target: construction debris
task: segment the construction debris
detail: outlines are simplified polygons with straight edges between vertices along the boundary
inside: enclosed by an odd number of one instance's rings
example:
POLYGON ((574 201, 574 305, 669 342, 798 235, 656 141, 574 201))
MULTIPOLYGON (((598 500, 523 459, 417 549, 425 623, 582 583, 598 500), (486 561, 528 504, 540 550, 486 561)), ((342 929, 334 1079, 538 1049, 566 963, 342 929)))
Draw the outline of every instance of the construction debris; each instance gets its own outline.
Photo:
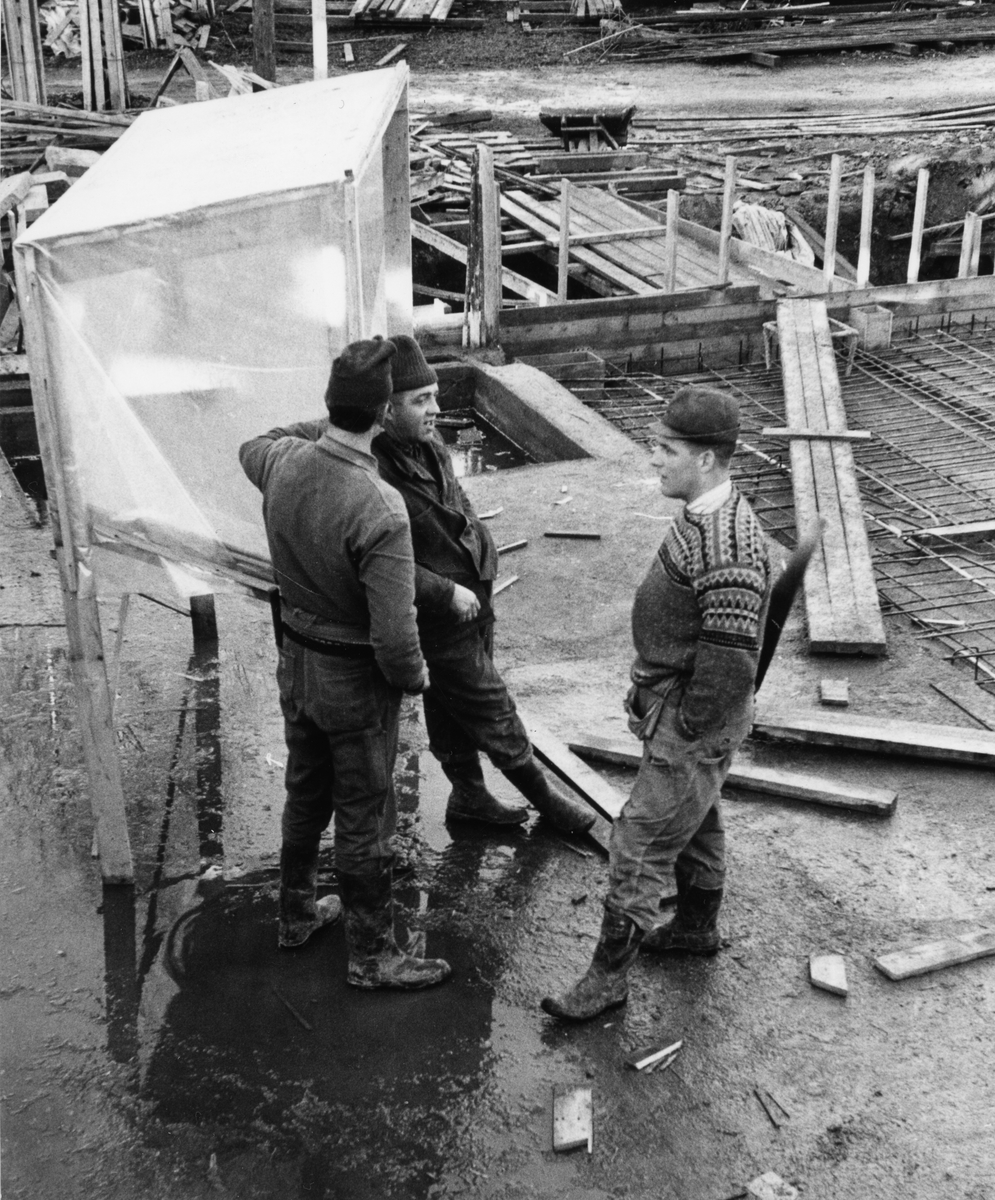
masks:
POLYGON ((593 1102, 592 1089, 586 1086, 555 1085, 553 1092, 553 1125, 552 1148, 559 1153, 585 1146, 589 1154, 593 1152, 593 1102))
POLYGON ((771 1171, 765 1173, 752 1181, 747 1187, 747 1194, 759 1200, 797 1200, 799 1190, 787 1183, 775 1172, 771 1171))
POLYGON ((828 955, 811 955, 809 963, 810 980, 813 986, 839 996, 846 997, 848 993, 845 960, 840 954, 830 954, 828 955))
POLYGON ((678 1053, 683 1045, 683 1039, 668 1039, 660 1043, 640 1050, 626 1058, 626 1065, 638 1071, 648 1071, 656 1069, 666 1069, 676 1058, 678 1053))
POLYGON ((847 680, 831 679, 822 679, 820 683, 820 702, 827 707, 845 708, 849 706, 849 684, 847 680))
POLYGON ((898 981, 987 957, 995 955, 995 930, 978 929, 973 932, 915 946, 908 950, 891 952, 874 959, 874 966, 892 980, 898 981))

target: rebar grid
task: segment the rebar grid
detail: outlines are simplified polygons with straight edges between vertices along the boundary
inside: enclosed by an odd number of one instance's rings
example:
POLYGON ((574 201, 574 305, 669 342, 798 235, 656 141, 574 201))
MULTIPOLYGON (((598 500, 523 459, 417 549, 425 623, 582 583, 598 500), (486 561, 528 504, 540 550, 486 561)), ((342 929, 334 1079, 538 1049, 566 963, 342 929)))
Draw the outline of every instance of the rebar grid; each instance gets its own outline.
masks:
MULTIPOLYGON (((851 375, 840 380, 850 428, 871 431, 871 441, 852 443, 883 615, 912 622, 920 637, 940 644, 973 667, 975 682, 995 694, 995 545, 987 541, 974 548, 950 539, 928 546, 912 536, 924 528, 992 519, 995 514, 995 330, 984 328, 932 331, 910 337, 881 352, 858 351, 851 375)), ((785 411, 780 369, 748 365, 727 372, 705 367, 690 375, 666 376, 607 361, 585 367, 586 375, 562 381, 585 403, 643 445, 651 440, 649 429, 681 385, 710 382, 734 392, 741 405, 741 451, 732 464, 737 485, 750 500, 769 533, 787 545, 796 538, 790 471, 786 443, 762 435, 764 426, 784 425, 785 411)))

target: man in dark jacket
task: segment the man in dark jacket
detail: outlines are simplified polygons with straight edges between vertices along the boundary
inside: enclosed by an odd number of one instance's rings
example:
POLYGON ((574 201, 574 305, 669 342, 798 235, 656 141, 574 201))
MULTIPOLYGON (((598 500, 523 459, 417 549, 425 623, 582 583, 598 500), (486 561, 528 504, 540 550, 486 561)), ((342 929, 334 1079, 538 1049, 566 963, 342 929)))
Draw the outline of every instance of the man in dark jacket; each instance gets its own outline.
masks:
POLYGON ((481 749, 552 826, 568 832, 581 832, 593 825, 594 813, 552 785, 535 761, 528 735, 492 659, 494 615, 490 597, 497 570, 497 554, 490 533, 477 516, 455 476, 449 453, 435 429, 439 378, 412 337, 395 336, 398 353, 393 365, 393 391, 383 430, 372 446, 383 478, 401 493, 410 516, 415 563, 415 599, 421 645, 428 664, 431 684, 423 699, 430 747, 453 786, 446 818, 504 825, 524 822, 528 813, 523 807, 503 804, 486 789, 479 753, 481 749))
POLYGON ((379 429, 391 389, 390 361, 396 352, 392 343, 378 338, 350 344, 334 363, 326 395, 329 419, 276 429, 242 444, 239 458, 248 478, 263 492, 263 513, 274 571, 281 595, 278 680, 288 753, 282 832, 279 940, 282 947, 297 946, 345 910, 349 984, 363 988, 420 988, 444 981, 451 971, 445 961, 418 959, 402 953, 394 940, 390 843, 397 821, 392 782, 402 693, 419 694, 428 686, 414 610, 414 569, 409 526, 403 500, 381 478, 369 445, 379 429), (319 836, 335 817, 335 857, 342 904, 330 897, 316 901, 319 836))

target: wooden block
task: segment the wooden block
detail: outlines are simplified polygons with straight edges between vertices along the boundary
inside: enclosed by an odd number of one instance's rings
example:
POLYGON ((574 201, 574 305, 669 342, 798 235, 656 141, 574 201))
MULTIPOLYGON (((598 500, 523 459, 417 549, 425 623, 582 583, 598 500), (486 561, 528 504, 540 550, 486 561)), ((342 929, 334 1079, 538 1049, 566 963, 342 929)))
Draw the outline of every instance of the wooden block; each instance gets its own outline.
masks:
POLYGON ((995 930, 981 929, 968 934, 919 945, 905 951, 890 952, 875 959, 873 964, 890 979, 897 981, 968 962, 995 954, 995 930))
POLYGON ((772 69, 778 68, 782 66, 783 60, 779 55, 758 51, 751 51, 748 55, 748 60, 756 65, 772 69))
POLYGON ((828 955, 812 955, 809 960, 810 980, 813 986, 845 998, 848 994, 845 961, 842 956, 835 954, 828 955))
POLYGON ((553 1150, 559 1152, 571 1150, 586 1145, 589 1154, 593 1151, 593 1103, 592 1088, 583 1086, 556 1085, 553 1092, 553 1150))
POLYGON ((902 42, 893 42, 888 48, 897 53, 907 56, 917 56, 920 52, 920 48, 916 43, 902 42))
POLYGON ((779 1175, 771 1171, 763 1174, 747 1185, 747 1193, 758 1200, 796 1200, 799 1194, 797 1189, 783 1180, 779 1175))
POLYGON ((829 707, 846 708, 849 704, 849 685, 847 680, 823 679, 820 683, 820 700, 823 705, 829 707))
MULTIPOLYGON (((838 781, 811 775, 758 766, 735 758, 726 780, 730 785, 749 791, 805 802, 811 802, 879 816, 892 816, 897 803, 897 793, 888 789, 849 786, 838 781)), ((615 740, 586 734, 581 740, 569 742, 569 749, 577 754, 607 762, 638 767, 642 758, 640 743, 633 740, 615 740)))
POLYGON ((348 65, 355 63, 355 58, 353 49, 351 43, 347 42, 343 44, 343 56, 344 62, 348 65))

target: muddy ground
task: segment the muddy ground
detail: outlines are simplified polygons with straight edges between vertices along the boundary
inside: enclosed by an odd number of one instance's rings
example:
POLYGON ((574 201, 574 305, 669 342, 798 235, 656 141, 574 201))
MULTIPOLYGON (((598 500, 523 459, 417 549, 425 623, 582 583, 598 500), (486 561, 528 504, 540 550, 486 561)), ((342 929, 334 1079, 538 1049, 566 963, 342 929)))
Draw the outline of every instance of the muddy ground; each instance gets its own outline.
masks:
MULTIPOLYGON (((530 827, 505 835, 444 827, 445 785, 426 749, 417 703, 407 706, 399 767, 402 928, 427 931, 427 950, 454 963, 453 982, 424 995, 366 995, 345 988, 342 931, 331 929, 298 954, 277 953, 273 919, 283 754, 267 613, 249 600, 219 597, 220 648, 192 653, 189 621, 163 591, 133 598, 122 636, 116 712, 138 877, 136 890, 100 889, 49 531, 4 496, 0 534, 0 795, 4 949, 3 1173, 6 1195, 30 1200, 263 1200, 397 1198, 725 1200, 771 1169, 817 1200, 991 1200, 995 1193, 995 964, 984 961, 896 985, 873 969, 874 954, 995 922, 991 773, 898 759, 752 744, 755 761, 898 790, 898 811, 886 821, 727 791, 731 854, 724 951, 710 962, 638 962, 628 1006, 587 1026, 564 1029, 538 1010, 539 997, 583 969, 595 942, 606 864, 596 848, 530 827), (594 1087, 594 1153, 550 1151, 551 1088, 574 1081, 594 1087), (675 1067, 645 1077, 622 1066, 629 1051, 670 1033, 686 1039, 675 1067), (843 952, 852 988, 847 1000, 811 989, 806 976, 809 953, 843 952), (791 1116, 775 1129, 754 1098, 755 1086, 770 1090, 791 1116)), ((479 509, 504 507, 493 528, 499 542, 530 539, 505 567, 521 579, 499 597, 498 660, 521 703, 559 733, 622 733, 630 598, 658 541, 667 509, 639 452, 627 464, 564 463, 486 474, 467 482, 479 509), (541 532, 568 519, 603 532, 598 543, 551 543, 541 532)), ((948 59, 811 60, 769 75, 756 68, 568 68, 416 71, 412 103, 449 110, 468 104, 530 122, 541 101, 627 95, 656 109, 946 105, 995 97, 995 53, 979 52, 948 59)), ((889 623, 890 657, 880 661, 810 659, 793 624, 762 694, 783 703, 814 706, 820 677, 849 677, 854 712, 968 726, 972 722, 928 686, 933 680, 994 723, 995 703, 900 623, 889 623)), ((103 627, 112 659, 121 612, 106 604, 103 627)), ((281 63, 281 83, 306 74, 299 61, 281 63)), ((605 771, 624 790, 630 773, 605 771)))

